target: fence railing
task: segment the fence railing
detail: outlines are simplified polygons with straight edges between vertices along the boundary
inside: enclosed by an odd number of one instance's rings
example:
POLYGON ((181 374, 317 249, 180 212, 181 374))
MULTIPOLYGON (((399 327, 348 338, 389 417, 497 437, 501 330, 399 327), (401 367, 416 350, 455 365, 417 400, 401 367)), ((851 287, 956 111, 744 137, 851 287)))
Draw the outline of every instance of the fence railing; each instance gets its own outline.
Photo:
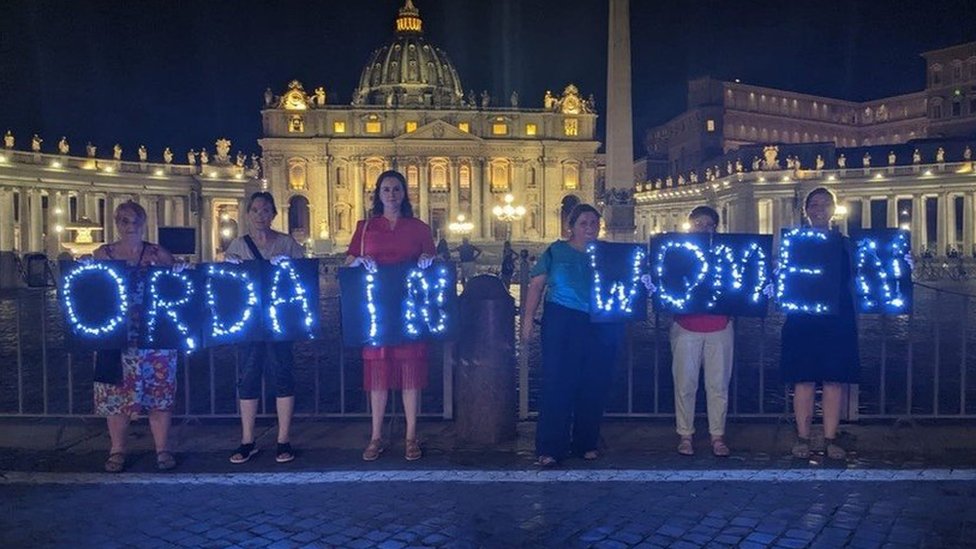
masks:
MULTIPOLYGON (((976 418, 976 399, 972 396, 975 360, 969 350, 974 334, 970 317, 976 313, 966 282, 946 281, 947 287, 915 283, 913 314, 899 317, 860 315, 861 385, 851 389, 850 418, 976 418)), ((0 417, 91 417, 93 353, 70 353, 63 343, 63 322, 54 289, 16 289, 0 293, 0 417)), ((302 417, 368 417, 368 398, 362 389, 362 363, 359 351, 342 347, 338 294, 333 265, 323 265, 320 293, 323 333, 321 339, 296 343, 296 415, 302 417)), ((664 417, 673 415, 673 386, 667 329, 671 319, 651 312, 647 321, 629 325, 624 349, 616 366, 607 415, 621 417, 664 417)), ((784 316, 774 311, 765 318, 738 318, 735 323, 735 360, 730 390, 729 416, 742 418, 781 417, 790 413, 789 392, 779 378, 780 332, 784 316)), ((236 383, 239 360, 237 348, 229 345, 180 356, 178 373, 179 387, 175 413, 182 418, 237 416, 236 383)), ((422 416, 453 418, 453 378, 455 363, 453 343, 431 347, 430 383, 421 400, 422 416)), ((519 393, 517 415, 530 419, 537 412, 541 351, 537 336, 520 347, 515 375, 519 393)), ((273 396, 264 390, 260 413, 273 414, 273 396)), ((521 302, 523 284, 517 279, 512 288, 521 302)), ((704 398, 698 398, 699 411, 704 411, 704 398)))

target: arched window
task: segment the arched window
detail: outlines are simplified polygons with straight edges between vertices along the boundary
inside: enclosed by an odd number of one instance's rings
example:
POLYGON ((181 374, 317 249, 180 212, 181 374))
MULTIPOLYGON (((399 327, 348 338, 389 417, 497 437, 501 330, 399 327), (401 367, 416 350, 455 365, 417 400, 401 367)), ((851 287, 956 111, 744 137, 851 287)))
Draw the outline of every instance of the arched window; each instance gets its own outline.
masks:
POLYGON ((407 183, 409 188, 415 189, 419 188, 419 171, 416 165, 412 165, 407 167, 406 174, 407 183))
POLYGON ((366 160, 364 190, 370 192, 374 191, 379 176, 383 171, 384 165, 382 159, 372 158, 366 160))
POLYGON ((563 168, 563 190, 575 190, 579 189, 579 168, 577 164, 573 163, 566 163, 563 168))
POLYGON ((469 189, 471 185, 471 172, 470 167, 466 164, 462 164, 459 169, 459 187, 463 189, 469 189))
POLYGON ((432 160, 430 168, 430 191, 448 191, 447 165, 445 160, 440 159, 438 160, 432 160))
POLYGON ((288 233, 298 241, 303 242, 308 239, 310 234, 309 230, 310 220, 308 199, 300 195, 296 195, 289 199, 288 222, 288 233))

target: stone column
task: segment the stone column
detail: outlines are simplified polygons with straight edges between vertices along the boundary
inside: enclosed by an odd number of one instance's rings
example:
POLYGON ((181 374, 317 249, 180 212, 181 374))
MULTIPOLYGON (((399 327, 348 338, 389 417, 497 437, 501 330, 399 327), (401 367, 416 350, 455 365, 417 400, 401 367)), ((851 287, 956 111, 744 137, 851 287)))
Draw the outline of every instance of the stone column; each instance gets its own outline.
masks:
POLYGON ((898 228, 899 225, 898 220, 898 214, 897 197, 893 197, 889 196, 887 200, 887 217, 886 224, 887 228, 898 228))
POLYGON ((914 253, 920 253, 927 245, 925 205, 925 200, 924 195, 912 195, 912 216, 911 220, 912 242, 912 249, 914 253))
POLYGON ((459 201, 459 191, 460 176, 459 164, 457 158, 452 158, 448 160, 449 172, 449 210, 447 223, 449 224, 454 221, 460 212, 459 201))
POLYGON ((418 169, 419 175, 419 201, 418 199, 419 212, 415 212, 415 216, 428 223, 430 222, 430 211, 429 204, 430 200, 429 193, 429 174, 430 166, 427 158, 420 158, 418 169))
MULTIPOLYGON (((352 233, 355 229, 356 223, 361 219, 368 218, 368 213, 365 212, 364 201, 365 184, 364 183, 364 167, 360 159, 351 171, 351 186, 353 194, 353 213, 350 223, 350 238, 352 233)), ((352 165, 351 163, 346 165, 352 165)))
POLYGON ((974 250, 974 230, 976 230, 974 227, 974 193, 968 192, 963 195, 963 231, 962 254, 968 256, 972 254, 974 250))
POLYGON ((200 220, 200 245, 199 254, 202 261, 212 261, 214 258, 214 237, 213 232, 214 228, 213 219, 213 198, 209 197, 203 197, 201 201, 200 220))
POLYGON ((13 192, 9 189, 0 189, 0 252, 8 252, 14 250, 14 213, 13 192))
POLYGON ((937 204, 937 230, 936 255, 942 256, 946 254, 946 248, 949 243, 950 227, 949 212, 950 210, 948 206, 949 198, 947 193, 943 192, 938 195, 937 204))
POLYGON ((242 198, 238 200, 237 230, 237 235, 242 236, 248 233, 249 227, 247 212, 247 206, 248 198, 242 198))
POLYGON ((39 252, 43 251, 43 235, 42 212, 41 201, 42 199, 40 190, 32 188, 29 192, 29 228, 28 251, 33 252, 39 252))
POLYGON ((485 158, 472 159, 471 166, 471 221, 474 225, 474 229, 472 235, 473 239, 483 240, 486 233, 486 218, 485 211, 486 207, 483 203, 485 180, 484 176, 485 158))
POLYGON ((115 240, 114 209, 115 196, 111 193, 106 193, 104 200, 104 210, 101 222, 103 229, 104 242, 112 242, 115 240))
POLYGON ((862 218, 861 222, 862 228, 869 229, 872 227, 871 212, 871 199, 869 195, 868 197, 864 197, 861 201, 862 218))
POLYGON ((172 201, 172 219, 174 225, 184 227, 188 225, 187 216, 186 200, 185 197, 174 197, 172 201))
POLYGON ((162 219, 161 221, 163 226, 173 226, 173 201, 172 197, 167 196, 162 198, 163 202, 162 219))

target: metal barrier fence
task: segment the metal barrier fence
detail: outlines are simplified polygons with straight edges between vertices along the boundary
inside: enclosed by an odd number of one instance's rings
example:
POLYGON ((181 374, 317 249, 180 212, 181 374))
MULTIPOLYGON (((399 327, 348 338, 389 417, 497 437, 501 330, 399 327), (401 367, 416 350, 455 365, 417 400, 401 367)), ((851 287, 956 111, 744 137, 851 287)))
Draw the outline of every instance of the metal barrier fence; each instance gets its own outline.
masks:
MULTIPOLYGON (((93 352, 68 352, 63 341, 63 322, 55 289, 13 289, 0 293, 0 417, 93 417, 93 352)), ((336 265, 323 262, 320 269, 320 311, 323 329, 320 339, 295 343, 296 417, 369 417, 368 396, 362 389, 362 363, 360 351, 342 346, 338 291, 335 275, 336 265)), ((205 349, 188 355, 181 353, 178 360, 178 388, 174 416, 187 418, 224 418, 238 416, 236 389, 240 359, 236 345, 205 349)), ((453 415, 453 344, 431 344, 429 384, 420 401, 420 416, 451 419, 453 415)), ((258 415, 274 415, 274 395, 264 386, 258 415)))
MULTIPOLYGON (((860 385, 850 391, 849 418, 976 418, 970 342, 974 335, 970 318, 976 311, 970 302, 975 296, 965 292, 962 283, 948 282, 957 288, 915 283, 914 314, 900 317, 861 315, 859 320, 862 366, 860 385)), ((0 417, 87 417, 92 415, 92 353, 67 353, 62 340, 62 320, 54 289, 21 289, 0 293, 0 417)), ((320 300, 324 335, 318 340, 296 343, 296 415, 300 417, 368 417, 368 398, 362 390, 362 363, 358 350, 342 347, 338 294, 333 265, 323 264, 320 300)), ((616 367, 608 415, 619 417, 664 417, 673 415, 673 390, 667 334, 670 318, 651 313, 649 320, 629 326, 624 350, 616 367)), ((779 378, 779 335, 784 316, 774 311, 766 319, 740 318, 735 323, 736 354, 730 391, 729 417, 775 418, 790 414, 789 394, 779 378)), ((207 349, 179 359, 177 417, 236 417, 237 349, 233 346, 207 349)), ((430 383, 421 400, 422 416, 453 418, 454 345, 432 345, 430 383)), ((538 335, 523 346, 517 358, 518 409, 512 411, 524 419, 535 415, 541 370, 538 335)), ((273 414, 273 396, 265 392, 260 412, 273 414)), ((520 299, 524 282, 512 286, 520 299)), ((698 398, 699 411, 704 411, 704 398, 698 398)))

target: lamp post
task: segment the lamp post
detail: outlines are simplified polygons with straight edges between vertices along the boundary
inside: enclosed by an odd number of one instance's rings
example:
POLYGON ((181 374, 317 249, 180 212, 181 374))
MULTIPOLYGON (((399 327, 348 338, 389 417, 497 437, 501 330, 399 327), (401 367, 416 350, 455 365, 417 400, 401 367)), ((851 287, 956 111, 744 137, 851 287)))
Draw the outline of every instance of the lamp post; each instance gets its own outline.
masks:
POLYGON ((512 223, 523 218, 526 212, 525 206, 519 205, 513 205, 514 199, 513 195, 509 193, 504 196, 505 205, 497 205, 493 208, 492 213, 498 220, 506 223, 506 240, 510 240, 512 231, 512 223))

